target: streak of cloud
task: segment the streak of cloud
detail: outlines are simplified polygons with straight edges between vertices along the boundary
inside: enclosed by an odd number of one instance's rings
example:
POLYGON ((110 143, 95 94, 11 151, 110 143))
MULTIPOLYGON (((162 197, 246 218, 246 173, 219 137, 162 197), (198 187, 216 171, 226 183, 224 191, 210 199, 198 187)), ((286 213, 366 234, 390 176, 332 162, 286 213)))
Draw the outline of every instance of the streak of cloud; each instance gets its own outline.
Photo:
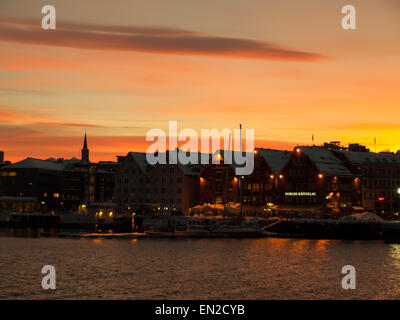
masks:
POLYGON ((328 58, 320 54, 290 49, 267 42, 240 38, 232 38, 212 36, 190 31, 176 29, 155 27, 126 27, 77 24, 62 22, 57 22, 57 30, 43 31, 37 21, 23 20, 2 20, 0 24, 0 41, 8 41, 36 45, 41 45, 101 50, 114 50, 151 53, 206 56, 258 59, 265 60, 308 61, 318 61, 328 58))

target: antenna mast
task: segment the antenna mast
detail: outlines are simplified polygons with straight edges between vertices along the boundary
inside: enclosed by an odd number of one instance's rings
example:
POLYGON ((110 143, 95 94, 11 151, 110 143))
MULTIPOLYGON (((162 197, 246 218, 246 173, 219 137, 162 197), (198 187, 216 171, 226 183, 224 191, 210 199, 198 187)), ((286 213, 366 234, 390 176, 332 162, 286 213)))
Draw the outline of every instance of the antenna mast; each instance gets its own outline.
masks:
POLYGON ((242 124, 240 124, 240 152, 242 152, 242 124))

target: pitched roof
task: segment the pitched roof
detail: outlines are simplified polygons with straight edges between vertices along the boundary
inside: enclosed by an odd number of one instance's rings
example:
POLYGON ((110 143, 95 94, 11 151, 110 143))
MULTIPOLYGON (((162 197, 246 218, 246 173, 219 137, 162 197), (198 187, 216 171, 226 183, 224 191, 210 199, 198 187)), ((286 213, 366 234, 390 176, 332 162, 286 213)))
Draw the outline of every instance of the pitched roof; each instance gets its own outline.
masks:
POLYGON ((65 167, 65 164, 56 162, 49 160, 44 160, 33 158, 28 158, 23 160, 9 165, 3 168, 17 169, 21 168, 22 169, 33 169, 31 168, 46 170, 59 171, 63 171, 65 167))
POLYGON ((270 149, 256 148, 256 149, 260 156, 262 156, 265 160, 270 168, 272 172, 276 174, 280 172, 281 170, 288 162, 292 153, 293 152, 289 151, 270 149))
POLYGON ((385 153, 361 152, 341 151, 335 151, 346 157, 349 162, 356 165, 381 164, 388 164, 386 165, 395 164, 400 164, 400 155, 385 153))
POLYGON ((128 155, 132 157, 135 161, 142 172, 145 173, 147 169, 148 163, 146 159, 146 153, 134 152, 129 152, 128 155))
MULTIPOLYGON (((178 165, 181 171, 186 175, 198 175, 201 170, 207 164, 201 164, 201 157, 204 156, 208 159, 210 159, 210 155, 208 154, 201 154, 203 153, 193 152, 196 156, 197 160, 197 164, 183 164, 178 162, 177 166, 178 165)), ((146 153, 133 152, 129 152, 129 154, 136 162, 139 167, 142 171, 144 174, 148 168, 152 167, 151 166, 147 161, 146 157, 146 153)))
POLYGON ((335 156, 330 150, 323 147, 314 147, 316 146, 310 147, 306 146, 306 147, 297 147, 313 162, 322 173, 332 175, 352 175, 351 171, 342 163, 340 159, 335 156))

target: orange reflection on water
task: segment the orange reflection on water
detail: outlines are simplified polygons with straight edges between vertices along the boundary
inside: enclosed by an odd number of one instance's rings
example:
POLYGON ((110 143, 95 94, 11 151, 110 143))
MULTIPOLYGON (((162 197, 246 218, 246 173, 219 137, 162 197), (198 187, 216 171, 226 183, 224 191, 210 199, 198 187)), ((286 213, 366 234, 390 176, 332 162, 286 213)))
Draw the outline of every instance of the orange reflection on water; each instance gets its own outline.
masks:
POLYGON ((327 249, 327 247, 330 242, 329 240, 318 240, 316 241, 316 245, 315 247, 317 251, 325 252, 327 249))
POLYGON ((390 247, 390 255, 393 259, 395 266, 399 266, 400 268, 400 245, 398 244, 391 244, 390 247))

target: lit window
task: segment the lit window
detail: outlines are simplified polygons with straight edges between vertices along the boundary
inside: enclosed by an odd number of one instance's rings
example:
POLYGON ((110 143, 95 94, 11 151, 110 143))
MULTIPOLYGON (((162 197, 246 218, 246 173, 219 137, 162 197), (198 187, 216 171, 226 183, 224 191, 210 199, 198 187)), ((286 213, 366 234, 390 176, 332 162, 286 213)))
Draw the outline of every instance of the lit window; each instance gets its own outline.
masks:
POLYGON ((11 172, 5 171, 1 173, 1 176, 7 176, 14 177, 16 176, 16 172, 11 172))

